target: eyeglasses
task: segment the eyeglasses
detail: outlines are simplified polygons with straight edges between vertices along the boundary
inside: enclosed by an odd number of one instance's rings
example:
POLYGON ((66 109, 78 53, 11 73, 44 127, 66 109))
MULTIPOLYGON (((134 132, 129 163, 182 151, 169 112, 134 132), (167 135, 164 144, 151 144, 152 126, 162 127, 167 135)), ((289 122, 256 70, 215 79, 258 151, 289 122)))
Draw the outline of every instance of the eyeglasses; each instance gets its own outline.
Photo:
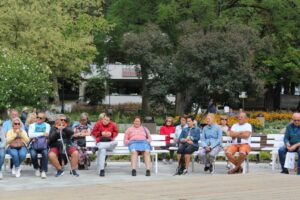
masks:
POLYGON ((37 119, 45 119, 42 117, 37 117, 37 119))
POLYGON ((173 122, 171 120, 167 120, 166 122, 173 122))
POLYGON ((300 120, 293 120, 293 122, 300 122, 300 120))
POLYGON ((14 123, 14 125, 22 125, 19 123, 14 123))
POLYGON ((65 121, 66 122, 68 120, 64 119, 60 119, 60 121, 65 121))
POLYGON ((227 119, 223 118, 220 119, 223 120, 227 121, 227 119))

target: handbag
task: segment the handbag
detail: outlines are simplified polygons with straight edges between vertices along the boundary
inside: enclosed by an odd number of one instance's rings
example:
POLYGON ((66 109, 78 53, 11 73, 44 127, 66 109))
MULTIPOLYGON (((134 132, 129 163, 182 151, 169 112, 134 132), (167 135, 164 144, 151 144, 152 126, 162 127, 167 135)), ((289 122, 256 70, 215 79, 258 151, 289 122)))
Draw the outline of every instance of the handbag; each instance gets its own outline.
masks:
POLYGON ((47 141, 45 136, 40 136, 42 137, 36 137, 33 142, 33 146, 32 144, 33 149, 38 150, 36 151, 47 149, 47 141))
POLYGON ((109 142, 113 140, 109 137, 100 137, 100 142, 109 142))
POLYGON ((295 167, 295 153, 293 152, 287 152, 285 161, 284 166, 285 168, 290 169, 294 169, 295 167))
POLYGON ((9 146, 12 148, 19 149, 24 146, 24 144, 21 138, 17 136, 10 144, 9 146))

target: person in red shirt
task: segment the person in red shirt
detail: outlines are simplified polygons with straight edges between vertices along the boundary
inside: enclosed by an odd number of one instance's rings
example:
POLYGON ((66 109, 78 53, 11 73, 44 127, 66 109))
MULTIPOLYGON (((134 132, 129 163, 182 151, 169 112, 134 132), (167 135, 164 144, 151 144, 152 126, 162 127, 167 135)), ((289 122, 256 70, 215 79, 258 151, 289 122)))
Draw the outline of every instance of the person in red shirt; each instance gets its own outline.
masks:
MULTIPOLYGON (((176 127, 173 124, 173 118, 171 117, 167 117, 164 124, 160 129, 160 135, 165 135, 166 137, 166 147, 162 147, 162 149, 169 149, 169 147, 174 146, 176 146, 176 144, 170 142, 170 135, 175 133, 175 131, 176 127)), ((170 158, 169 163, 171 164, 173 163, 174 151, 175 150, 170 150, 170 158)), ((166 155, 166 153, 162 153, 163 161, 164 164, 167 164, 166 155)))
POLYGON ((118 142, 114 140, 117 135, 118 135, 118 131, 115 123, 110 121, 110 116, 106 115, 103 119, 98 121, 95 125, 92 131, 92 135, 96 138, 97 148, 98 146, 98 152, 97 157, 98 163, 97 163, 100 170, 99 176, 104 177, 105 175, 105 170, 104 172, 105 165, 106 151, 111 151, 117 146, 118 142))

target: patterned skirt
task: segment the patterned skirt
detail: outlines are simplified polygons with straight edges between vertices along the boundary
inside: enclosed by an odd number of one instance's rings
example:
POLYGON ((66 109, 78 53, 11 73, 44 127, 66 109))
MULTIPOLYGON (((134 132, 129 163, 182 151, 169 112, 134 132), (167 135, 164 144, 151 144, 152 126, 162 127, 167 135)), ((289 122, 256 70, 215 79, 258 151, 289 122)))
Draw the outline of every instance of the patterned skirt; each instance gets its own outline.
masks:
POLYGON ((132 150, 133 151, 150 151, 151 149, 151 147, 147 140, 132 140, 134 141, 130 141, 128 146, 131 153, 132 150))

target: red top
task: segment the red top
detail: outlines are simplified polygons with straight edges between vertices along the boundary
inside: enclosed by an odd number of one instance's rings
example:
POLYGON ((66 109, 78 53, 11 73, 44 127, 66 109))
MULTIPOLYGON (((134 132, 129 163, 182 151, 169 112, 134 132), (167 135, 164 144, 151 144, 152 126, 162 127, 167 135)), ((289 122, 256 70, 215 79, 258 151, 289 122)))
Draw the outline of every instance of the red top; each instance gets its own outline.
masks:
POLYGON ((170 144, 170 134, 175 133, 175 128, 176 130, 175 126, 171 125, 173 126, 167 126, 165 125, 161 127, 160 130, 160 135, 166 135, 166 144, 170 144))
POLYGON ((101 120, 97 122, 94 127, 92 131, 92 134, 96 139, 97 144, 99 141, 100 143, 101 132, 111 132, 112 134, 110 138, 113 140, 114 140, 114 138, 118 135, 118 131, 115 123, 111 122, 110 122, 106 125, 103 124, 102 120, 101 120))

